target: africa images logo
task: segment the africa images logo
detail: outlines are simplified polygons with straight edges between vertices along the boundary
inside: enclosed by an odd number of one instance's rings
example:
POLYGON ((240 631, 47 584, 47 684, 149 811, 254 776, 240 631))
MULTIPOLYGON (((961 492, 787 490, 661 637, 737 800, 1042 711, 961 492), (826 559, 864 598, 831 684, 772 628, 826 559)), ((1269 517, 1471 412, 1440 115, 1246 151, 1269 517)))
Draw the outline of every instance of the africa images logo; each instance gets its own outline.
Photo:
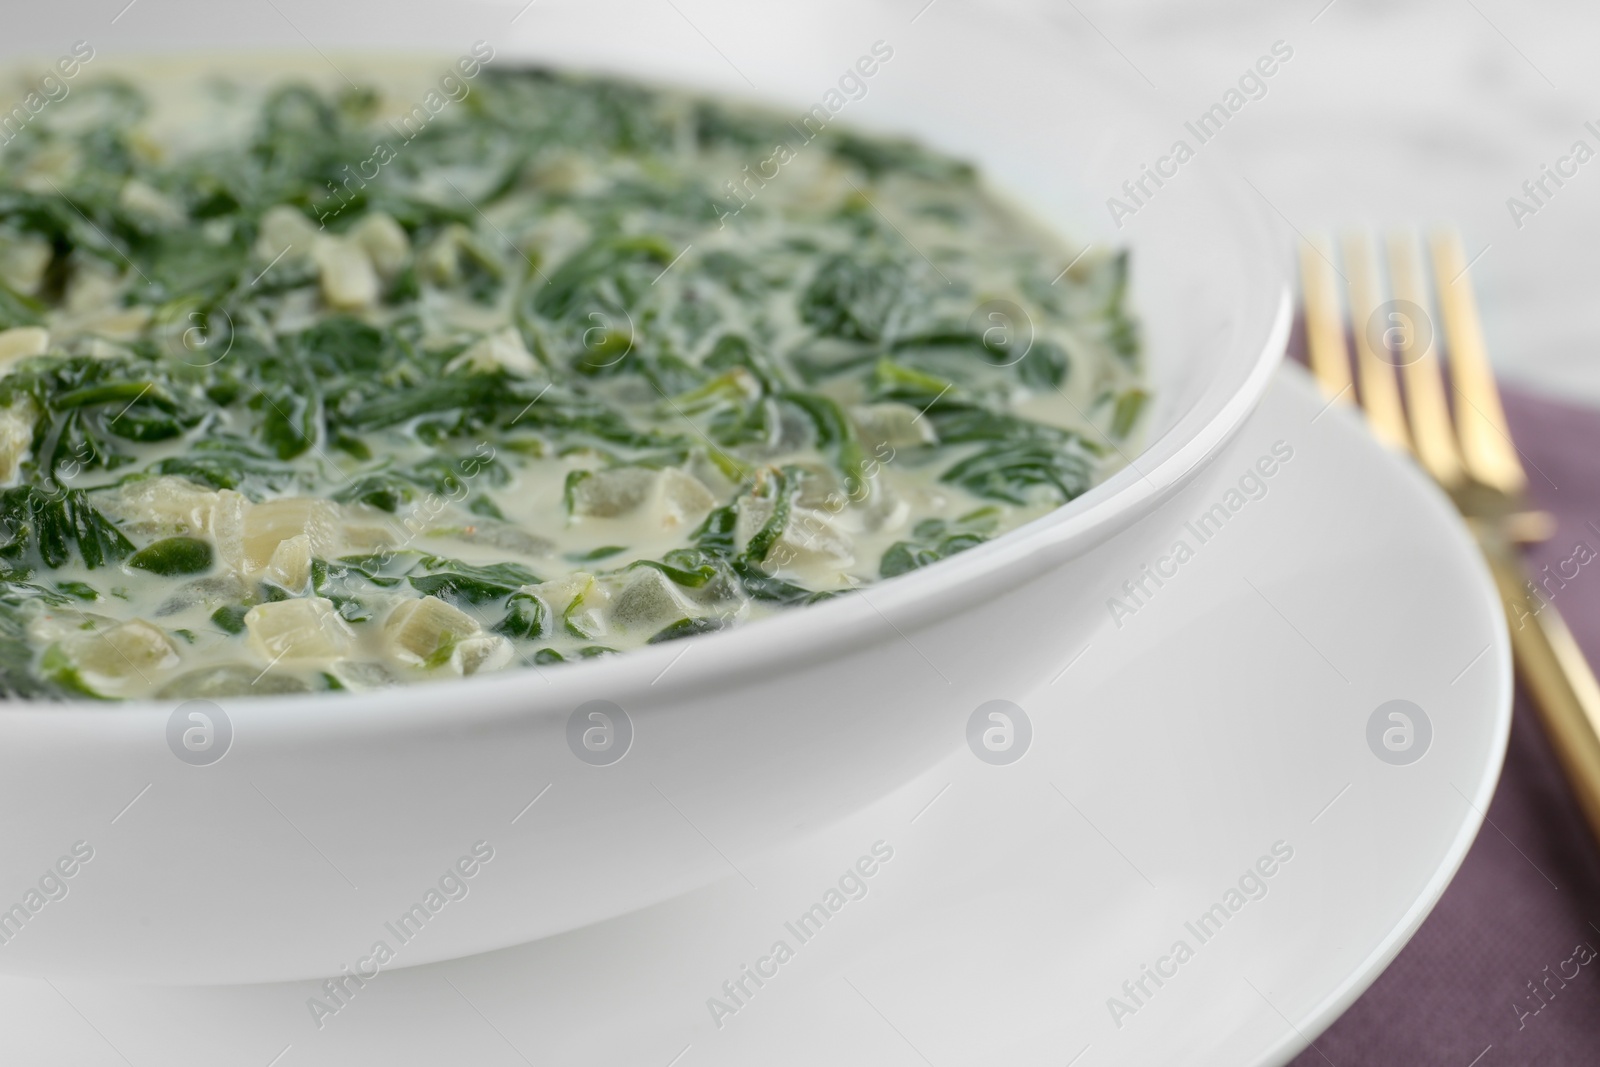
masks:
POLYGON ((221 760, 231 746, 233 731, 231 720, 221 707, 208 700, 196 699, 180 704, 169 716, 166 727, 166 739, 169 748, 178 759, 193 766, 207 766, 221 760))
POLYGON ((1008 700, 995 699, 978 706, 967 720, 966 735, 969 748, 980 761, 997 766, 1009 765, 1021 759, 1030 746, 1033 732, 1030 718, 1020 706, 1008 700))
POLYGON ((608 766, 619 761, 626 755, 632 744, 633 730, 631 719, 625 710, 615 703, 607 700, 592 700, 578 706, 569 715, 566 726, 566 737, 569 748, 578 759, 593 766, 608 766))
POLYGON ((1411 701, 1396 699, 1385 702, 1372 712, 1366 724, 1366 738, 1369 749, 1383 762, 1397 766, 1404 766, 1418 761, 1425 755, 1431 744, 1433 733, 1431 721, 1423 709, 1411 701))

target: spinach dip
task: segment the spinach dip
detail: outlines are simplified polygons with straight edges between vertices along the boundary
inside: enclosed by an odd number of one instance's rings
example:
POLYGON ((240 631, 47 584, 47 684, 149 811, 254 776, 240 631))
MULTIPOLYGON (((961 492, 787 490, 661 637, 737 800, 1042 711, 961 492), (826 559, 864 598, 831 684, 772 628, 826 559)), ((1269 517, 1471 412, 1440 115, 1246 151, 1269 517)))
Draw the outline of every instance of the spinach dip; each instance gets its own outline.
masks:
MULTIPOLYGON (((720 629, 896 577, 981 543, 1083 494, 1132 451, 1144 402, 1136 325, 1125 305, 1126 255, 1067 245, 986 188, 971 165, 907 141, 852 131, 825 106, 792 115, 616 80, 510 67, 482 45, 456 63, 350 66, 354 84, 324 68, 86 68, 21 122, 0 122, 0 691, 21 698, 181 698, 349 690, 522 667, 538 669, 720 629)), ((14 76, 0 87, 13 96, 33 83, 14 76)))

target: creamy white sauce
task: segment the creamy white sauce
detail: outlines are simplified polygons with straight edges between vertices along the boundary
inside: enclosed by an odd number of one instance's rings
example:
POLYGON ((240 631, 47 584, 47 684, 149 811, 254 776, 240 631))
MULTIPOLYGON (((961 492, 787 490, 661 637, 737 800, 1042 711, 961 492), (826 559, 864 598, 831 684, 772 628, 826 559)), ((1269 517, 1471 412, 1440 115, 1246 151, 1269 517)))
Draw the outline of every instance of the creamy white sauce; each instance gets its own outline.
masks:
MULTIPOLYGON (((693 394, 660 395, 639 374, 577 379, 541 364, 562 343, 558 330, 519 315, 541 292, 505 282, 488 301, 476 301, 440 272, 450 265, 440 233, 390 249, 347 228, 364 214, 328 194, 317 210, 284 215, 281 256, 264 226, 249 271, 302 273, 304 283, 267 297, 246 293, 227 331, 235 340, 278 341, 340 313, 382 329, 415 329, 420 349, 472 346, 434 373, 449 380, 500 367, 514 381, 579 387, 626 413, 637 429, 688 438, 690 455, 656 474, 617 474, 638 457, 514 424, 456 437, 444 452, 482 464, 444 495, 424 491, 392 513, 345 501, 315 509, 315 520, 269 529, 274 497, 333 497, 380 469, 406 470, 441 453, 412 432, 415 421, 358 432, 372 458, 358 459, 325 438, 292 461, 318 484, 246 500, 224 489, 129 478, 221 434, 253 436, 252 414, 232 405, 183 436, 150 444, 120 443, 132 465, 58 475, 59 484, 88 494, 139 550, 164 537, 191 537, 211 545, 217 560, 205 574, 172 578, 122 563, 90 569, 77 558, 32 580, 48 587, 81 581, 100 594, 93 602, 23 604, 42 669, 101 696, 217 694, 367 686, 532 663, 541 649, 571 657, 584 648, 628 649, 681 617, 739 623, 779 609, 719 579, 701 588, 678 586, 632 565, 685 548, 710 511, 735 503, 743 546, 766 514, 747 492, 771 484, 760 471, 801 464, 820 473, 761 571, 819 592, 842 592, 881 579, 885 556, 931 518, 953 523, 987 508, 990 537, 1059 506, 1048 492, 1010 503, 940 479, 967 450, 929 448, 934 407, 874 399, 865 369, 798 386, 851 414, 867 465, 855 487, 814 442, 797 433, 795 447, 710 445, 715 410, 685 412, 693 394), (349 620, 306 601, 319 593, 298 569, 307 557, 330 561, 385 552, 391 572, 423 553, 477 566, 517 563, 533 573, 553 631, 533 640, 497 631, 508 603, 448 595, 416 647, 439 648, 432 658, 405 644, 422 624, 406 604, 422 595, 406 581, 380 587, 359 576, 325 582, 321 593, 360 601, 349 620), (395 303, 375 297, 403 270, 418 276, 416 298, 395 303), (596 485, 638 481, 637 504, 620 510, 596 485), (873 440, 867 404, 894 422, 899 441, 873 440), (219 609, 249 608, 240 633, 218 623, 219 609), (577 505, 568 507, 572 473, 592 472, 577 505), (466 504, 486 497, 504 519, 473 513, 466 504), (610 545, 619 551, 590 562, 580 557, 610 545)), ((776 176, 734 199, 725 184, 744 175, 752 153, 723 145, 697 149, 689 99, 670 96, 662 112, 678 116, 677 149, 648 157, 573 148, 529 161, 511 192, 471 215, 461 237, 506 272, 550 277, 597 236, 580 202, 636 182, 709 194, 723 218, 692 217, 646 203, 610 218, 621 234, 662 235, 679 254, 633 299, 637 321, 618 321, 613 302, 593 320, 597 338, 609 330, 694 364, 728 331, 751 339, 793 377, 792 353, 862 345, 827 342, 801 313, 802 277, 831 255, 859 253, 840 210, 850 209, 887 241, 918 294, 917 321, 1001 332, 1016 353, 1019 336, 1066 349, 1071 364, 1060 386, 1024 384, 1013 368, 975 368, 951 396, 980 395, 996 409, 1112 444, 1095 464, 1095 479, 1116 468, 1138 435, 1114 424, 1117 399, 1138 389, 1137 363, 1113 355, 1093 305, 1110 263, 1073 249, 978 185, 862 172, 821 145, 801 147, 776 176), (707 265, 719 252, 750 258, 749 270, 770 275, 764 294, 751 298, 708 280, 707 265), (710 306, 708 333, 682 325, 694 301, 710 306), (785 241, 814 240, 820 251, 794 252, 785 241)), ((127 71, 152 105, 128 139, 153 164, 175 164, 194 154, 245 150, 264 94, 282 78, 242 62, 219 72, 169 63, 127 71)), ((51 358, 123 356, 152 339, 189 366, 203 368, 228 337, 170 331, 171 307, 146 307, 140 270, 113 270, 74 262, 65 295, 47 312, 51 358)), ((377 178, 419 200, 457 206, 486 194, 505 161, 461 159, 410 176, 397 164, 377 178)), ((431 64, 341 64, 380 94, 372 129, 379 143, 439 79, 431 64)), ((27 154, 0 147, 0 180, 43 194, 93 162, 68 140, 27 154)), ((124 204, 175 229, 212 226, 220 248, 232 231, 144 183, 122 190, 124 204)), ((65 132, 90 119, 69 98, 37 120, 65 132)), ((27 264, 26 235, 0 223, 0 261, 27 264)), ((471 94, 446 106, 433 122, 468 121, 471 94)), ((343 84, 313 65, 297 75, 331 93, 343 84)))

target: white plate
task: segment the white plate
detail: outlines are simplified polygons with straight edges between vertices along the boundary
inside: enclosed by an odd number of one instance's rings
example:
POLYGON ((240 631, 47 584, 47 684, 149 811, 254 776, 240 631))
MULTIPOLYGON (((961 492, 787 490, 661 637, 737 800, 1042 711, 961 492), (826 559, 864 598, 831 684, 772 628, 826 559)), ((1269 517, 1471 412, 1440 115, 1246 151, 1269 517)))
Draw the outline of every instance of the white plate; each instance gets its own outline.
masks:
MULTIPOLYGON (((1025 708, 1034 736, 1020 761, 990 766, 966 750, 874 807, 703 890, 601 925, 471 959, 382 971, 316 1026, 309 983, 176 990, 0 979, 0 1063, 60 1065, 469 1064, 804 1065, 1275 1064, 1284 1062, 1366 988, 1433 906, 1473 839, 1497 778, 1509 722, 1510 670, 1503 624, 1485 573, 1444 499, 1407 465, 1382 454, 1345 409, 1325 410, 1299 371, 1285 370, 1242 435, 1192 489, 1150 518, 1193 552, 1135 613, 1104 624, 1085 648, 1059 650, 1082 698, 1065 707, 1049 688, 1018 693, 996 678, 993 695, 1025 708), (1368 721, 1379 706, 1400 698, 1421 708, 1433 728, 1421 759, 1402 766, 1380 759, 1368 742, 1368 721), (804 942, 788 927, 879 841, 894 853, 804 942), (1277 844, 1281 861, 1204 940, 1190 927, 1277 844), (777 971, 717 1027, 708 1003, 748 965, 777 971), (1227 494, 1276 444, 1280 458, 1259 499, 1227 494), (1217 503, 1239 506, 1202 544, 1192 522, 1217 503), (1158 964, 1171 975, 1133 999, 1122 987, 1158 964), (783 963, 759 964, 780 939, 794 951, 783 963), (1160 962, 1182 940, 1192 956, 1160 962), (1136 1010, 1114 1019, 1110 997, 1136 1010)), ((1093 554, 1055 576, 1063 596, 1105 600, 1138 574, 1107 573, 1093 554)), ((520 826, 505 827, 502 848, 516 849, 520 826)))

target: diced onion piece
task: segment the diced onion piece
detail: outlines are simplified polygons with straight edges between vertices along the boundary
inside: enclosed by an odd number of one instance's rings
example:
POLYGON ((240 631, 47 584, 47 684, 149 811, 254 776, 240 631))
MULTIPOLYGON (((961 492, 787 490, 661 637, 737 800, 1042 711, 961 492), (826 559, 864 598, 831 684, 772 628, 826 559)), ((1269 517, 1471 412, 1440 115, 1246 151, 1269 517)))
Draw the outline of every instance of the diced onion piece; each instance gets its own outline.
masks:
POLYGON ((532 377, 541 371, 540 363, 528 350, 519 330, 509 327, 478 340, 453 359, 444 369, 447 374, 463 368, 479 373, 492 373, 503 370, 522 377, 532 377))
POLYGON ((81 671, 106 679, 145 678, 155 672, 171 668, 179 663, 178 652, 165 631, 160 627, 141 619, 136 619, 90 632, 82 632, 72 641, 71 656, 81 671))
POLYGON ((346 523, 343 529, 343 543, 357 551, 370 551, 392 546, 397 542, 394 532, 390 527, 377 523, 346 523))
POLYGON ((453 285, 460 280, 462 268, 461 257, 473 240, 471 230, 460 224, 452 224, 444 229, 419 255, 419 268, 427 279, 441 286, 453 285))
POLYGON ((60 190, 51 184, 71 180, 83 167, 82 152, 76 144, 64 139, 41 142, 21 166, 16 183, 20 188, 42 195, 54 194, 60 197, 60 190))
POLYGON ((573 515, 602 518, 613 518, 631 513, 642 504, 655 480, 656 472, 640 467, 621 467, 615 469, 591 472, 574 486, 570 497, 573 515))
POLYGON ((410 257, 411 249, 409 238, 404 228, 389 215, 382 212, 369 212, 349 231, 349 235, 367 255, 380 276, 386 279, 392 278, 403 269, 410 257))
POLYGON ((383 664, 362 660, 347 660, 340 661, 328 667, 328 672, 346 689, 359 692, 389 687, 396 684, 398 680, 383 664))
POLYGON ((594 638, 606 633, 606 616, 611 597, 610 590, 590 573, 578 571, 557 579, 524 588, 548 604, 566 627, 585 637, 594 638))
POLYGON ((297 666, 311 666, 329 663, 348 655, 354 643, 354 634, 329 600, 318 596, 259 604, 249 610, 244 619, 248 644, 255 653, 269 663, 297 666))
POLYGON ((874 451, 884 446, 892 448, 912 447, 937 443, 937 435, 931 423, 918 409, 902 403, 887 402, 853 407, 849 412, 864 446, 874 451))
POLYGON ((706 487, 717 500, 723 499, 737 487, 737 482, 729 477, 728 473, 722 470, 704 449, 697 449, 685 466, 685 472, 706 487))
POLYGON ((243 544, 245 564, 252 570, 260 570, 268 565, 281 542, 305 534, 312 556, 325 557, 336 545, 339 528, 339 515, 337 505, 325 500, 309 497, 285 497, 249 506, 244 515, 243 544))
POLYGON ((181 585, 168 596, 152 614, 156 617, 166 617, 202 605, 206 608, 208 614, 215 609, 226 605, 237 604, 250 596, 252 588, 236 575, 214 575, 188 581, 181 585))
POLYGON ((246 497, 236 491, 224 489, 218 492, 216 501, 207 519, 207 529, 211 536, 216 552, 218 563, 227 570, 241 573, 245 568, 244 543, 246 510, 253 507, 246 497))
MULTIPOLYGON (((134 354, 124 343, 90 335, 74 346, 76 354, 96 359, 105 360, 125 358, 134 354)), ((71 329, 60 329, 61 334, 71 334, 71 329)))
POLYGON ((330 307, 341 310, 363 310, 376 304, 380 293, 380 282, 372 261, 357 242, 339 237, 322 237, 315 244, 311 253, 318 269, 323 299, 330 307))
POLYGON ((197 668, 174 677, 152 694, 157 698, 178 699, 281 695, 311 692, 311 686, 307 681, 294 675, 275 671, 263 672, 258 664, 226 663, 197 668))
POLYGON ((482 634, 482 627, 476 619, 432 595, 405 601, 394 608, 384 624, 385 651, 396 661, 411 666, 441 666, 436 660, 443 654, 447 658, 453 654, 452 650, 461 640, 482 634))
POLYGON ((145 307, 130 307, 112 310, 78 319, 73 326, 73 332, 80 334, 90 334, 116 341, 130 341, 138 339, 148 326, 153 316, 151 308, 145 307))
POLYGON ((119 195, 119 202, 122 207, 137 215, 142 215, 154 221, 170 226, 179 226, 187 222, 187 215, 179 205, 165 194, 138 179, 131 179, 124 184, 119 195))
POLYGON ((308 288, 297 288, 283 294, 272 320, 273 329, 279 334, 299 332, 310 328, 322 319, 324 311, 319 294, 308 288))
POLYGON ((57 344, 70 341, 78 342, 73 349, 75 354, 89 355, 95 358, 113 358, 130 354, 124 344, 138 339, 148 327, 153 317, 152 309, 145 307, 101 307, 96 309, 56 318, 53 325, 53 336, 57 344))
POLYGON ((461 639, 454 646, 447 666, 452 673, 469 675, 501 669, 510 663, 514 650, 511 642, 502 636, 491 634, 484 634, 461 639))
POLYGON ((274 550, 264 573, 264 578, 291 592, 303 592, 310 585, 312 557, 310 539, 307 535, 302 534, 282 540, 274 550))
POLYGON ((819 464, 801 464, 802 482, 795 499, 800 508, 815 510, 828 518, 838 532, 847 536, 891 530, 905 524, 911 508, 881 476, 881 466, 871 460, 864 478, 840 479, 835 473, 819 464))
POLYGON ((875 533, 896 529, 905 525, 911 514, 910 505, 896 491, 880 481, 874 485, 871 495, 865 501, 857 501, 835 519, 836 526, 841 530, 856 534, 875 533))
POLYGON ((36 647, 81 638, 86 632, 97 629, 103 630, 117 624, 117 620, 105 615, 63 607, 53 607, 38 601, 30 601, 25 611, 28 638, 36 647))
POLYGON ((0 331, 0 367, 20 359, 42 355, 47 352, 50 344, 50 332, 43 327, 27 326, 0 331))
POLYGON ((448 527, 429 532, 451 537, 470 544, 490 546, 496 549, 531 557, 549 556, 555 553, 557 547, 554 542, 524 529, 513 523, 490 519, 477 518, 467 527, 448 527))
POLYGON ((848 566, 853 560, 853 542, 826 513, 812 509, 796 508, 792 511, 789 523, 777 544, 793 550, 795 563, 802 566, 848 566))
POLYGON ((592 240, 592 227, 569 208, 561 208, 542 217, 535 222, 523 238, 523 252, 540 262, 559 263, 592 240))
POLYGON ((340 528, 340 540, 342 544, 359 551, 379 549, 393 545, 397 539, 397 519, 375 507, 365 504, 353 504, 343 506, 340 528))
POLYGON ((266 210, 261 220, 254 253, 260 260, 270 263, 285 258, 303 259, 311 255, 315 242, 320 235, 319 231, 298 208, 287 205, 279 205, 266 210))
POLYGON ((700 609, 681 592, 675 583, 655 568, 641 567, 635 570, 627 585, 612 598, 608 619, 618 629, 626 633, 650 635, 675 622, 701 614, 700 609))
POLYGON ((102 314, 108 307, 117 306, 124 282, 111 268, 91 261, 80 262, 73 270, 62 302, 65 312, 72 317, 102 314))
POLYGON ((716 499, 702 482, 674 467, 658 471, 635 467, 622 467, 593 473, 575 484, 572 496, 574 515, 611 518, 642 511, 641 520, 658 529, 668 530, 698 523, 716 504, 716 499))
POLYGON ((26 235, 18 238, 6 238, 0 248, 0 282, 19 292, 30 294, 37 290, 53 257, 53 248, 49 241, 33 235, 26 235))
POLYGON ((533 172, 534 182, 537 188, 558 194, 569 194, 595 190, 603 182, 594 163, 576 152, 568 151, 538 165, 533 172))
POLYGON ((114 518, 118 519, 134 532, 156 536, 199 535, 210 532, 213 525, 213 517, 221 495, 180 477, 158 476, 129 482, 102 496, 97 496, 97 505, 114 518))
POLYGON ((717 500, 701 482, 680 470, 669 468, 662 471, 656 485, 656 490, 651 502, 653 519, 661 526, 668 529, 697 524, 716 506, 717 500))
POLYGON ((10 484, 17 476, 20 464, 31 452, 34 426, 36 421, 36 412, 32 402, 26 395, 15 398, 10 405, 0 410, 0 485, 10 484))
POLYGON ((161 476, 125 484, 108 502, 107 510, 126 521, 137 530, 170 535, 193 535, 207 531, 219 494, 201 487, 183 478, 171 476, 161 476))
MULTIPOLYGON (((851 499, 846 490, 846 484, 833 469, 821 463, 798 463, 792 465, 799 473, 799 482, 795 502, 803 507, 820 509, 832 513, 841 510, 851 499)), ((859 482, 852 480, 847 484, 859 494, 863 493, 859 482)))
MULTIPOLYGON (((826 512, 797 506, 791 509, 789 521, 783 532, 774 540, 762 562, 777 568, 839 568, 849 566, 854 560, 853 542, 826 512)), ((747 496, 741 502, 737 531, 740 542, 745 544, 761 529, 772 512, 772 502, 747 496)))

